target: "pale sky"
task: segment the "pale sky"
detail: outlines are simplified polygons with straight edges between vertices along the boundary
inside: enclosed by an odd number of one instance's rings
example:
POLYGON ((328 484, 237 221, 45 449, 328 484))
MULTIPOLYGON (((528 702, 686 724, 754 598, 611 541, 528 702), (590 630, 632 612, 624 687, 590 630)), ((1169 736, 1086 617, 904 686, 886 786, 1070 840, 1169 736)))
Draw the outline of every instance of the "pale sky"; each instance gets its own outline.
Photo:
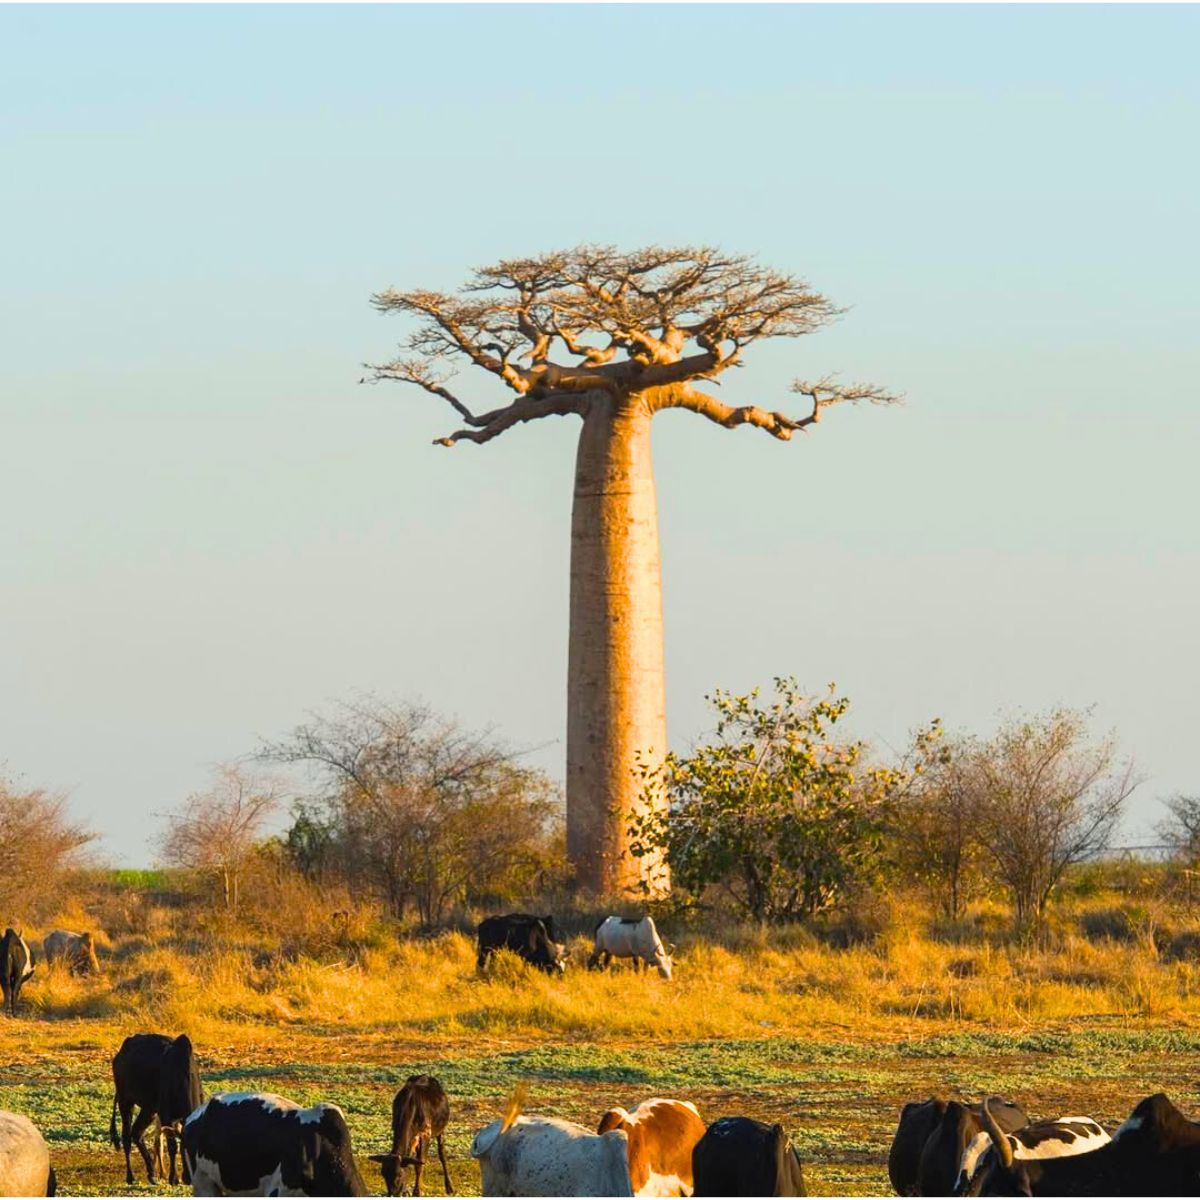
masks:
MULTIPOLYGON (((432 447, 455 423, 436 399, 398 386, 357 387, 362 362, 388 358, 406 327, 371 310, 368 295, 387 286, 454 288, 472 265, 579 243, 716 243, 801 275, 850 310, 837 326, 804 340, 762 346, 726 386, 726 399, 782 407, 789 379, 835 371, 905 392, 904 409, 837 411, 792 444, 670 412, 656 422, 671 737, 683 749, 710 725, 702 694, 794 674, 815 689, 834 679, 854 703, 854 732, 895 745, 927 718, 986 733, 1003 710, 1094 705, 1097 732, 1114 727, 1145 773, 1130 832, 1157 818, 1160 797, 1200 789, 1195 750, 1200 555, 1196 471, 1200 366, 1196 7, 141 7, 0 7, 0 380, 0 760, 22 783, 65 791, 115 862, 150 862, 152 819, 206 782, 210 764, 245 753, 335 699, 363 691, 414 698, 499 732, 560 778, 564 753, 569 511, 575 423, 558 419, 515 430, 487 446, 432 447)), ((460 389, 473 400, 501 398, 465 375, 460 389)))

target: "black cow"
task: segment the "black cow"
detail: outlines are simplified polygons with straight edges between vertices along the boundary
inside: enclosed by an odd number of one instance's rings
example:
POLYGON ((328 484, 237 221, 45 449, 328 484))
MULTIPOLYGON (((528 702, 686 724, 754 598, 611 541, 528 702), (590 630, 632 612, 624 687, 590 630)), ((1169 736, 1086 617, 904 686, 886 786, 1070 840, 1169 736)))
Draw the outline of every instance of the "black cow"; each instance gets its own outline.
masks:
MULTIPOLYGON (((951 1193, 957 1178, 963 1153, 973 1137, 983 1130, 981 1104, 963 1105, 953 1101, 933 1098, 925 1101, 908 1103, 903 1107, 888 1158, 889 1179, 898 1196, 947 1196, 951 1193)), ((1029 1122, 1026 1113, 1018 1104, 996 1097, 989 1097, 989 1109, 1006 1133, 1023 1127, 1029 1122)))
POLYGON ((984 1124, 994 1146, 963 1194, 987 1196, 1196 1196, 1200 1182, 1200 1125, 1185 1118, 1162 1092, 1142 1100, 1108 1143, 1092 1151, 1070 1157, 1035 1159, 1015 1159, 1011 1146, 985 1105, 984 1124))
POLYGON ((436 1078, 423 1074, 410 1077, 394 1098, 392 1108, 392 1149, 387 1155, 371 1155, 370 1160, 380 1164, 388 1196, 403 1195, 403 1167, 412 1165, 415 1173, 414 1196, 421 1196, 422 1175, 431 1138, 436 1138, 439 1158, 443 1169, 446 1195, 452 1194, 453 1190, 444 1149, 443 1137, 449 1118, 449 1105, 445 1092, 436 1078))
POLYGON ((739 1196, 754 1197, 777 1196, 806 1196, 801 1162, 782 1125, 770 1125, 746 1117, 723 1117, 712 1123, 692 1150, 694 1196, 739 1196))
POLYGON ((531 914, 516 913, 486 918, 477 928, 478 956, 477 968, 481 973, 486 969, 491 958, 497 951, 504 949, 510 950, 532 965, 550 974, 565 972, 565 947, 555 940, 552 916, 539 917, 531 914))
POLYGON ((34 971, 35 957, 22 936, 11 928, 7 928, 0 942, 0 991, 11 1016, 15 1017, 17 1003, 21 989, 34 971))
POLYGON ((365 1196, 367 1192, 354 1160, 350 1133, 340 1108, 323 1102, 304 1109, 287 1099, 270 1093, 223 1093, 211 1098, 189 1116, 183 1128, 183 1153, 192 1178, 193 1194, 208 1196, 227 1194, 250 1196, 295 1195, 318 1196, 365 1196))
MULTIPOLYGON (((134 1183, 130 1151, 135 1142, 145 1162, 149 1184, 156 1183, 156 1161, 161 1165, 159 1150, 162 1134, 166 1133, 170 1163, 169 1183, 177 1184, 176 1162, 177 1144, 185 1119, 203 1100, 199 1074, 190 1040, 185 1034, 174 1039, 160 1034, 135 1034, 126 1038, 111 1063, 115 1090, 109 1134, 112 1146, 125 1152, 127 1186, 134 1183), (156 1152, 152 1159, 143 1139, 152 1121, 157 1121, 156 1152), (121 1118, 121 1134, 118 1140, 116 1124, 118 1110, 121 1118), (130 1122, 135 1105, 139 1110, 136 1120, 130 1122)), ((186 1158, 183 1163, 183 1183, 191 1182, 186 1158)))

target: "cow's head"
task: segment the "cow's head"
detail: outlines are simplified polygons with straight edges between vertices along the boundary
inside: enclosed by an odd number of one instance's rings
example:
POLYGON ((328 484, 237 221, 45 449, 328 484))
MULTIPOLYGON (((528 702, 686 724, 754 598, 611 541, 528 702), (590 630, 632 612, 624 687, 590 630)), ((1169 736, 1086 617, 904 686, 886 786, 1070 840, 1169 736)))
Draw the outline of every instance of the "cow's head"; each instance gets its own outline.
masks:
POLYGON ((409 1160, 397 1152, 390 1152, 386 1154, 373 1154, 369 1156, 369 1160, 379 1164, 386 1189, 386 1195, 390 1197, 403 1194, 402 1168, 409 1160))

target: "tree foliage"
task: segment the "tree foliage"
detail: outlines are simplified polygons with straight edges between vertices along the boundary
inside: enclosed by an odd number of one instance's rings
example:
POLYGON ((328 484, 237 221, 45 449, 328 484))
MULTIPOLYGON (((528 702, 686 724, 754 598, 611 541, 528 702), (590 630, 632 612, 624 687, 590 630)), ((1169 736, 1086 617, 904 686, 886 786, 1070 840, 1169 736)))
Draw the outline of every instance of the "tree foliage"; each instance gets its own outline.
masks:
POLYGON ((1194 867, 1200 860, 1200 796, 1188 796, 1180 794, 1166 800, 1166 807, 1169 815, 1156 826, 1157 831, 1167 845, 1173 849, 1176 858, 1186 865, 1194 867))
MULTIPOLYGON (((648 807, 633 820, 633 853, 640 856, 664 852, 674 882, 697 895, 715 887, 748 916, 760 922, 779 922, 813 916, 841 902, 856 888, 873 880, 881 864, 888 810, 914 773, 906 768, 869 765, 862 741, 834 741, 831 731, 849 707, 846 698, 805 696, 794 679, 776 678, 774 701, 761 705, 758 689, 742 696, 718 690, 708 699, 717 713, 715 738, 685 756, 670 753, 659 772, 647 772, 647 789, 665 788, 667 809, 648 807)), ((922 752, 937 739, 937 726, 932 726, 919 739, 922 752)))
POLYGON ((280 806, 281 794, 277 784, 256 778, 242 766, 226 765, 218 768, 213 785, 207 791, 190 796, 179 810, 170 815, 160 840, 160 855, 165 863, 214 876, 221 884, 223 903, 227 911, 236 912, 240 902, 240 884, 248 861, 262 835, 266 821, 280 806))
POLYGON ((350 886, 382 899, 394 915, 403 917, 411 908, 424 923, 437 923, 454 904, 485 892, 520 893, 539 879, 560 869, 562 858, 561 800, 557 789, 543 773, 519 766, 513 753, 486 733, 472 732, 418 704, 393 705, 372 697, 349 703, 296 729, 289 739, 266 748, 264 755, 274 761, 309 766, 315 773, 316 792, 299 808, 287 841, 299 866, 308 871, 336 871, 350 886))
POLYGON ((53 795, 41 789, 24 789, 0 776, 0 925, 11 922, 19 926, 39 916, 56 901, 65 874, 83 864, 87 848, 97 838, 95 833, 69 816, 66 797, 53 795))

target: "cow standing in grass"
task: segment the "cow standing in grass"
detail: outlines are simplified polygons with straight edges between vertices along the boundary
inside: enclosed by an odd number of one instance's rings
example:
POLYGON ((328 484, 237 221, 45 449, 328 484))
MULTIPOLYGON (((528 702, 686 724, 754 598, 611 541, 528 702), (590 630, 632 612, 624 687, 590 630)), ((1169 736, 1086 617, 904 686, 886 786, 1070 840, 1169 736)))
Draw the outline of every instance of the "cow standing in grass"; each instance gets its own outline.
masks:
POLYGON ((594 948, 587 965, 589 969, 608 967, 613 958, 631 958, 635 968, 655 966, 662 977, 669 980, 672 975, 672 960, 658 933, 651 916, 633 919, 610 916, 600 922, 594 933, 594 948))
POLYGON ((477 971, 484 973, 494 954, 501 950, 509 950, 539 969, 551 974, 565 973, 566 947, 555 940, 553 917, 549 916, 540 917, 530 914, 515 913, 485 918, 477 928, 477 971))
POLYGON ((380 1164, 388 1196, 403 1195, 403 1167, 410 1165, 414 1167, 414 1196, 422 1196, 422 1176, 431 1139, 436 1138, 438 1153, 443 1170, 446 1195, 452 1194, 453 1189, 444 1148, 443 1136, 449 1119, 449 1104, 445 1092, 435 1078, 423 1074, 410 1077, 394 1098, 392 1109, 392 1149, 387 1155, 370 1155, 370 1160, 380 1164))
MULTIPOLYGON (((114 1148, 123 1149, 126 1163, 126 1184, 132 1186, 131 1146, 136 1143, 145 1163, 148 1181, 152 1186, 156 1181, 156 1162, 161 1168, 161 1142, 166 1136, 169 1159, 169 1183, 177 1184, 176 1155, 184 1121, 203 1101, 200 1079, 190 1039, 184 1034, 175 1039, 159 1034, 135 1034, 126 1038, 112 1061, 114 1096, 109 1135, 114 1148), (156 1154, 152 1157, 144 1142, 144 1135, 152 1122, 156 1123, 156 1154), (121 1118, 121 1135, 117 1135, 117 1112, 121 1118), (136 1119, 131 1119, 135 1106, 139 1109, 136 1119)), ((185 1158, 183 1164, 183 1183, 191 1182, 185 1158)))
POLYGON ((700 1197, 732 1197, 805 1196, 806 1192, 800 1159, 782 1124, 769 1125, 747 1117, 723 1117, 714 1122, 693 1149, 694 1195, 700 1197))
POLYGON ((93 937, 90 932, 74 933, 63 930, 54 930, 43 939, 43 947, 47 965, 60 961, 65 962, 72 974, 99 974, 100 968, 95 949, 93 937))
POLYGON ((35 957, 20 933, 8 927, 0 941, 0 992, 11 1017, 15 1017, 17 1004, 21 989, 34 972, 35 957))
POLYGON ((631 1113, 622 1108, 610 1109, 601 1119, 597 1132, 603 1134, 613 1130, 622 1130, 628 1138, 628 1159, 630 1178, 635 1197, 691 1196, 693 1189, 692 1151, 706 1131, 706 1126, 692 1102, 669 1099, 651 1099, 643 1102, 631 1113))

